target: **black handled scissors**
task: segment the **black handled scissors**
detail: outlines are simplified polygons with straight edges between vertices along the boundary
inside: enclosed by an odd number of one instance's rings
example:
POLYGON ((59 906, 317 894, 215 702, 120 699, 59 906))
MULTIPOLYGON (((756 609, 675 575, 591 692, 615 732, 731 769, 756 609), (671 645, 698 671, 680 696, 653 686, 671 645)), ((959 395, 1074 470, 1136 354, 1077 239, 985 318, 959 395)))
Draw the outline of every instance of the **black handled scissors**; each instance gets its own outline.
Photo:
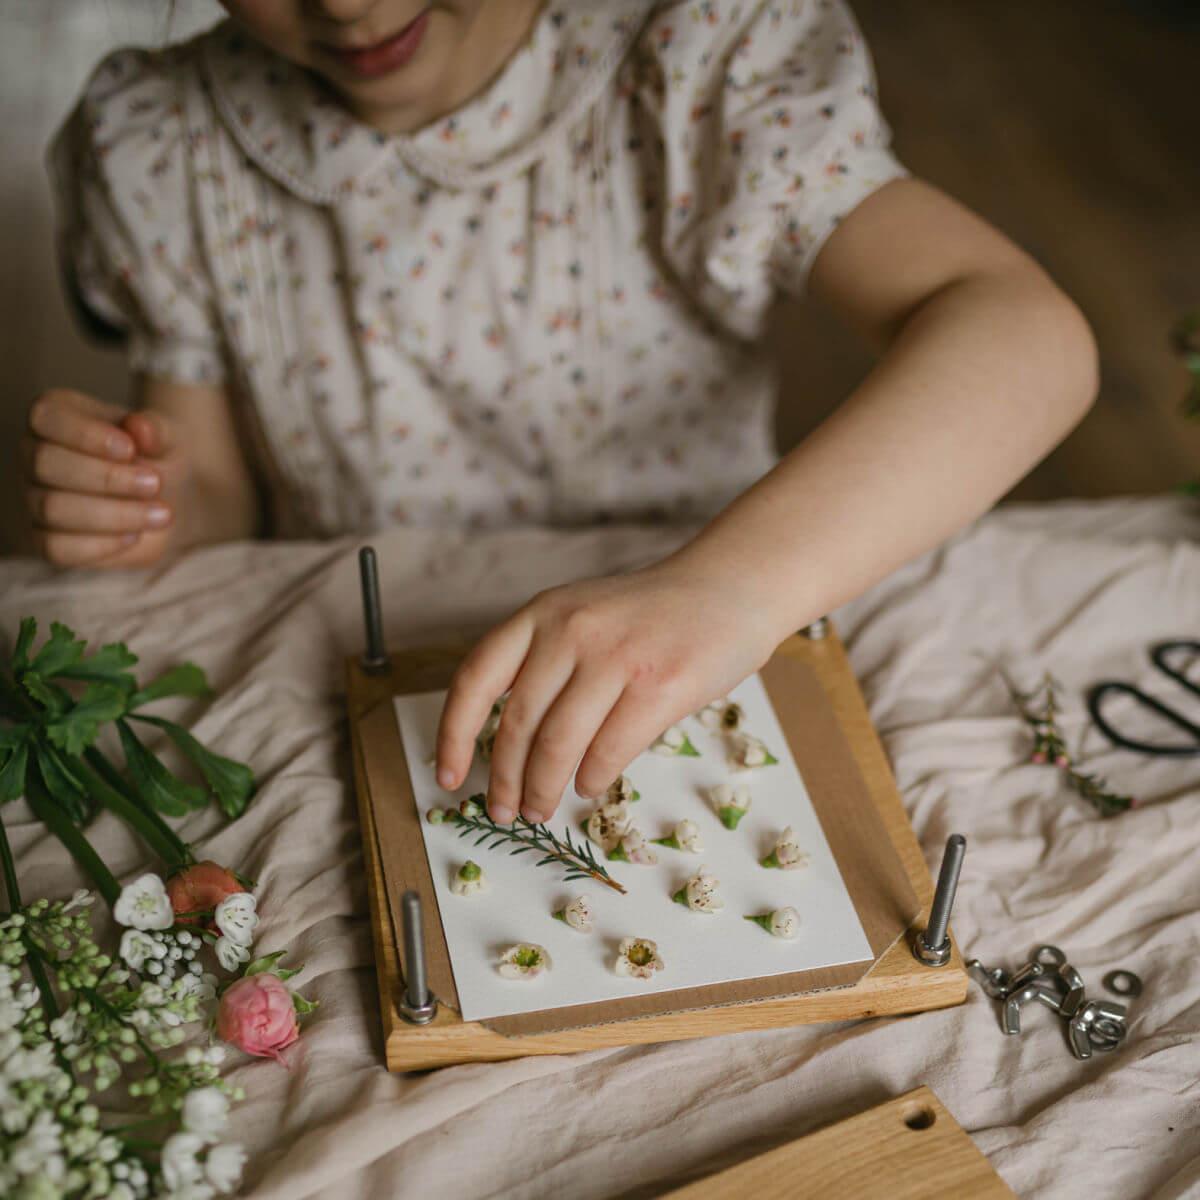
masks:
MULTIPOLYGON (((1200 727, 1175 710, 1131 684, 1118 681, 1104 681, 1093 687, 1088 694, 1087 703, 1092 719, 1105 736, 1116 746, 1149 755, 1178 757, 1200 755, 1200 727), (1102 714, 1101 705, 1105 696, 1116 693, 1129 696, 1142 708, 1151 710, 1191 737, 1191 742, 1165 744, 1144 742, 1124 736, 1114 729, 1102 714)), ((1167 656, 1178 650, 1187 650, 1200 655, 1200 641, 1184 639, 1160 643, 1152 647, 1149 653, 1151 661, 1158 670, 1195 695, 1200 696, 1200 688, 1166 660, 1167 656)))

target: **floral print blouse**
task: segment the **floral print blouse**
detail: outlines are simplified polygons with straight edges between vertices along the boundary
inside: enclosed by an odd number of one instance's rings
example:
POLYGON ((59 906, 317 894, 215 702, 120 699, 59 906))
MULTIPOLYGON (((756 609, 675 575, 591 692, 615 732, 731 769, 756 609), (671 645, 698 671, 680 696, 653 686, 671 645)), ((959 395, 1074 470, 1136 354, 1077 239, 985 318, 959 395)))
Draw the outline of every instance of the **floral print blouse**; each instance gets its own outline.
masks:
POLYGON ((227 21, 189 42, 157 52, 120 50, 101 63, 52 149, 67 274, 88 313, 127 334, 132 368, 173 381, 226 383, 264 468, 286 495, 284 532, 323 536, 402 523, 459 528, 708 517, 774 464, 772 367, 756 344, 775 289, 798 293, 828 233, 869 193, 905 172, 892 156, 863 39, 842 0, 550 0, 528 40, 493 83, 460 110, 410 136, 385 136, 356 121, 308 74, 279 60, 227 21))

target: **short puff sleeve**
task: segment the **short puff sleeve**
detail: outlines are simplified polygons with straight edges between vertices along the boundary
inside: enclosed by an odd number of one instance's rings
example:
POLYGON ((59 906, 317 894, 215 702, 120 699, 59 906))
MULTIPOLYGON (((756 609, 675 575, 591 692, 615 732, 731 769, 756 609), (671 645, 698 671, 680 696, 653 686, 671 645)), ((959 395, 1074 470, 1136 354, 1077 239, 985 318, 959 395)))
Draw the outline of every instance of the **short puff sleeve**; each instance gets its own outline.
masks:
POLYGON ((757 337, 776 291, 802 295, 812 263, 835 226, 872 192, 907 173, 890 151, 890 131, 879 110, 871 57, 852 15, 842 0, 714 0, 673 5, 656 15, 642 44, 656 56, 665 168, 664 252, 699 302, 739 336, 757 337))
POLYGON ((226 362, 211 281, 202 256, 191 194, 184 95, 189 69, 171 49, 158 52, 120 50, 106 58, 94 72, 80 101, 50 145, 48 163, 58 209, 59 254, 68 289, 90 326, 114 331, 126 341, 131 370, 188 383, 217 383, 226 376, 226 362))

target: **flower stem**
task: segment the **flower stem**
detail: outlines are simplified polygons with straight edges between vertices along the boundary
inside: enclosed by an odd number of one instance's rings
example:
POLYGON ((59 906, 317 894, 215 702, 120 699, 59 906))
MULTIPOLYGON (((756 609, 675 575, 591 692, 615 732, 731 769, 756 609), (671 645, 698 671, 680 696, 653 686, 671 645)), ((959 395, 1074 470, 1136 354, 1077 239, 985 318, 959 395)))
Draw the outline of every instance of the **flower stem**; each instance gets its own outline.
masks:
POLYGON ((31 763, 26 789, 26 798, 34 814, 59 840, 91 877, 104 900, 112 907, 118 898, 121 889, 115 878, 79 829, 52 801, 39 776, 35 765, 31 763))
MULTIPOLYGON (((43 1007, 51 1020, 59 1016, 59 1009, 48 977, 35 945, 25 930, 21 936, 28 952, 26 957, 32 977, 41 997, 43 1007)), ((0 820, 0 864, 2 864, 6 893, 11 910, 16 913, 22 906, 14 860, 4 824, 0 820)))
POLYGON ((93 747, 85 751, 84 756, 88 765, 78 764, 86 785, 95 800, 132 827, 155 853, 173 870, 188 866, 195 861, 190 848, 158 814, 127 793, 127 785, 115 768, 99 750, 93 747))

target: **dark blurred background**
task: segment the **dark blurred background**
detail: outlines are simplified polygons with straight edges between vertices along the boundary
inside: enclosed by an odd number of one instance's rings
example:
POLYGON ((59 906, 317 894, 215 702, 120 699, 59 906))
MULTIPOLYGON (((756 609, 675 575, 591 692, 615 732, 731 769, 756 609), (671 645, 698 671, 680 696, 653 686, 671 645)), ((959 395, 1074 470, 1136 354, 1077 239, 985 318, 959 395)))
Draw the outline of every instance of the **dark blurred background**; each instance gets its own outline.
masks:
MULTIPOLYGON (((875 54, 884 109, 892 125, 899 154, 913 171, 957 197, 1027 248, 1080 304, 1096 329, 1102 353, 1103 385, 1100 401, 1077 432, 1012 493, 1022 500, 1162 491, 1200 473, 1200 423, 1186 425, 1178 412, 1186 377, 1167 340, 1176 317, 1200 302, 1200 8, 1181 0, 860 0, 853 5, 875 54)), ((0 345, 4 370, 0 417, 0 550, 11 546, 23 519, 16 484, 16 446, 29 400, 45 384, 71 385, 119 400, 128 391, 119 355, 84 344, 67 315, 55 276, 49 194, 40 156, 51 132, 71 105, 90 68, 111 46, 183 37, 219 15, 209 0, 158 0, 0 0, 0 264, 0 345)), ((780 416, 781 441, 789 446, 836 404, 870 365, 862 350, 813 308, 788 304, 779 312, 773 341, 785 366, 780 416)))

